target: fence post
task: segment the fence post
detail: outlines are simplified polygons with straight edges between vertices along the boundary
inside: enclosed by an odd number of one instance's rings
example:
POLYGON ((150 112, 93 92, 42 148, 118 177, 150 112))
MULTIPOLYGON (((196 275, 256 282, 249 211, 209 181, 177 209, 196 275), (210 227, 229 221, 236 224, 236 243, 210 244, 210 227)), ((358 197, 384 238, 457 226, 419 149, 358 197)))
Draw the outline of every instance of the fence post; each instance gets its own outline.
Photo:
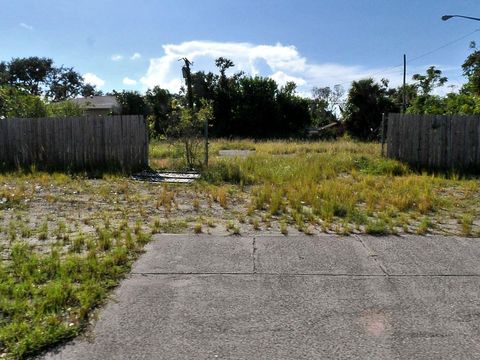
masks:
POLYGON ((384 150, 385 136, 385 132, 384 128, 385 124, 385 113, 382 113, 381 131, 381 156, 384 157, 384 150))

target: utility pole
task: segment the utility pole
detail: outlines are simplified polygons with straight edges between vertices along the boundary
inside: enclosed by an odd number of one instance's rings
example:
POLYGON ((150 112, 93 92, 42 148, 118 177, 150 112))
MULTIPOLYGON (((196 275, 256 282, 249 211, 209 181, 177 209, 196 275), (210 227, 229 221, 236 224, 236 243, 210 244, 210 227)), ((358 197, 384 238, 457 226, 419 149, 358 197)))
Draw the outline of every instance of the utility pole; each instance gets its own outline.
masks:
POLYGON ((192 84, 191 71, 190 66, 194 64, 187 59, 188 58, 183 58, 178 60, 183 60, 185 64, 182 68, 182 73, 187 85, 187 94, 188 106, 193 113, 194 109, 193 98, 192 88, 192 84))
POLYGON ((406 54, 404 54, 403 57, 403 79, 402 104, 403 113, 407 112, 406 111, 406 54))

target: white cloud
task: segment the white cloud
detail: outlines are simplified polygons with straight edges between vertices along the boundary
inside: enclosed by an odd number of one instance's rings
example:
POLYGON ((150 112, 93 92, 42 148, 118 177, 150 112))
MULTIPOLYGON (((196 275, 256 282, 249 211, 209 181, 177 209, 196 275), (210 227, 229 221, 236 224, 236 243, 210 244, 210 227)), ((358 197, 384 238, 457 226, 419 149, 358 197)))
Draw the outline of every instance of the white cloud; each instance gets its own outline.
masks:
POLYGON ((132 60, 137 60, 141 58, 141 54, 137 52, 136 52, 129 58, 132 60))
POLYGON ((297 86, 302 86, 306 84, 306 81, 302 78, 288 75, 282 71, 278 71, 269 77, 276 81, 276 83, 282 86, 286 84, 288 82, 293 82, 297 84, 297 86))
POLYGON ((105 81, 96 75, 92 73, 84 73, 83 76, 85 83, 89 84, 94 85, 100 88, 105 85, 105 81))
POLYGON ((122 84, 129 85, 136 85, 137 83, 137 81, 133 79, 131 79, 128 77, 124 77, 122 82, 124 83, 122 84))
POLYGON ((181 73, 182 62, 177 60, 185 57, 194 62, 193 71, 211 71, 218 73, 213 60, 221 56, 231 59, 236 65, 230 72, 243 71, 250 75, 269 76, 282 86, 288 81, 293 81, 297 84, 299 93, 308 95, 313 87, 333 86, 339 83, 347 89, 353 80, 371 77, 378 81, 383 78, 389 78, 391 87, 401 85, 402 77, 402 68, 367 68, 362 66, 314 62, 303 57, 295 46, 286 46, 279 43, 275 45, 259 45, 248 43, 201 41, 190 41, 177 44, 167 44, 162 46, 164 54, 160 57, 151 59, 147 73, 139 80, 147 88, 158 85, 173 92, 177 92, 184 82, 181 73))
POLYGON ((33 30, 33 26, 27 24, 22 22, 23 23, 19 23, 19 26, 25 29, 29 30, 33 30))
POLYGON ((123 59, 123 55, 117 54, 115 54, 111 56, 111 60, 114 61, 121 61, 123 59))

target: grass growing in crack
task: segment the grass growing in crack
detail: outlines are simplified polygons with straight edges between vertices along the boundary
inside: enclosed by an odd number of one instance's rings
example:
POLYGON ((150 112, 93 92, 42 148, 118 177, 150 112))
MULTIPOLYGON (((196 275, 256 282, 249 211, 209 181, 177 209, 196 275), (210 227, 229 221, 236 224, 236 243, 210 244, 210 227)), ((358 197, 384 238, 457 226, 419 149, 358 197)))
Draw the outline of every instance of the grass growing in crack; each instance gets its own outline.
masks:
POLYGON ((474 216, 471 214, 463 214, 460 219, 461 230, 461 234, 464 236, 470 236, 472 235, 472 231, 474 216))
POLYGON ((368 225, 367 223, 365 230, 367 234, 376 235, 388 235, 389 233, 388 226, 384 220, 380 219, 369 222, 368 225))
POLYGON ((202 233, 202 224, 200 223, 196 223, 193 228, 193 230, 195 234, 199 234, 202 233))
POLYGON ((160 234, 161 233, 181 233, 185 231, 188 227, 188 223, 186 221, 182 220, 166 220, 168 221, 159 222, 158 229, 160 234))
POLYGON ((253 218, 255 219, 252 219, 251 223, 253 227, 253 229, 257 231, 261 229, 260 226, 259 220, 257 218, 253 218))
POLYGON ((284 236, 288 235, 288 226, 286 222, 285 221, 281 221, 280 224, 280 231, 284 236))
POLYGON ((227 222, 226 226, 226 230, 234 235, 240 235, 240 229, 237 225, 236 226, 234 221, 231 220, 227 222))
POLYGON ((419 224, 417 228, 417 234, 422 235, 426 234, 432 226, 431 220, 427 217, 423 217, 419 224))

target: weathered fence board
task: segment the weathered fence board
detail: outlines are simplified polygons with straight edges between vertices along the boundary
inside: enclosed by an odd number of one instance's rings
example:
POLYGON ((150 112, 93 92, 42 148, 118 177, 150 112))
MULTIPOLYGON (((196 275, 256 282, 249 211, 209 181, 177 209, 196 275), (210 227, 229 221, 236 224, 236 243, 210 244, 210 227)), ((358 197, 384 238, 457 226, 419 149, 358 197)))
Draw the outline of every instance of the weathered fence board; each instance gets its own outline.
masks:
POLYGON ((89 117, 48 118, 22 119, 18 118, 6 119, 0 119, 0 165, 13 166, 27 166, 34 165, 40 168, 59 168, 78 169, 115 168, 123 170, 132 170, 146 167, 148 163, 148 136, 146 123, 142 116, 130 115, 131 116, 89 117))
POLYGON ((387 132, 387 156, 423 168, 432 169, 452 169, 480 171, 480 116, 446 115, 389 114, 387 132))

